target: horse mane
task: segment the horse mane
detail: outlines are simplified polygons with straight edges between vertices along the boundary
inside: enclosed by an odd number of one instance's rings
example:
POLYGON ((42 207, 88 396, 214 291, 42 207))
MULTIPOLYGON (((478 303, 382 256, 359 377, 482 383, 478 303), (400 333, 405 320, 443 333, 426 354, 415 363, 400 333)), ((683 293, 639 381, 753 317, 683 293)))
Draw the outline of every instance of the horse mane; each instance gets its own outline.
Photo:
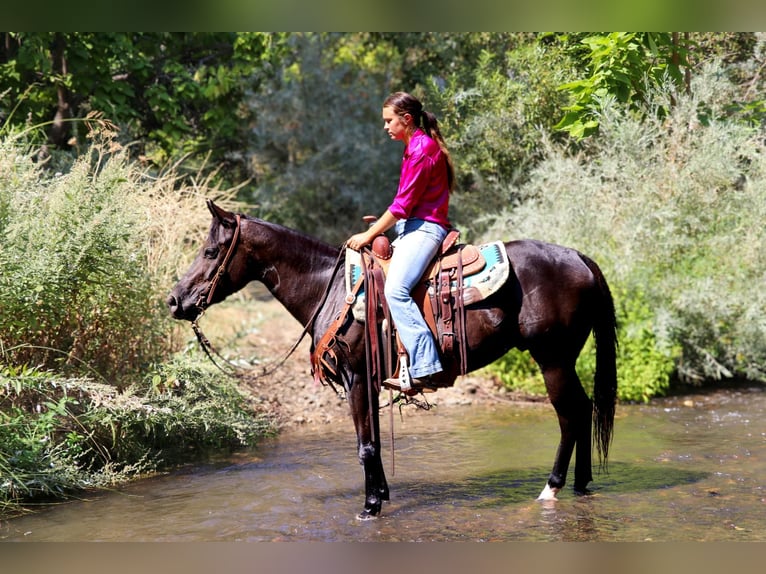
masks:
POLYGON ((311 252, 315 251, 320 254, 335 258, 337 258, 340 248, 307 233, 285 225, 269 221, 253 216, 243 214, 241 219, 256 223, 260 226, 270 229, 279 235, 286 235, 294 238, 307 247, 311 252))

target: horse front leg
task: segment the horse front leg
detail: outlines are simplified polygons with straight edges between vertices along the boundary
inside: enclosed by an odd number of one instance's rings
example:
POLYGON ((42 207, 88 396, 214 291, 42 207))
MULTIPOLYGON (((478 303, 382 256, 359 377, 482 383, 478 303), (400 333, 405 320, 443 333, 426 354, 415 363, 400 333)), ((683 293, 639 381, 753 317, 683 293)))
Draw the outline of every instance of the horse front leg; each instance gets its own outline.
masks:
POLYGON ((364 469, 365 491, 365 502, 363 511, 356 517, 361 520, 366 520, 378 516, 381 510, 383 501, 389 501, 389 491, 382 462, 379 420, 378 411, 379 402, 377 392, 368 393, 367 382, 364 377, 355 376, 353 384, 349 393, 349 400, 352 416, 356 429, 359 460, 364 469))

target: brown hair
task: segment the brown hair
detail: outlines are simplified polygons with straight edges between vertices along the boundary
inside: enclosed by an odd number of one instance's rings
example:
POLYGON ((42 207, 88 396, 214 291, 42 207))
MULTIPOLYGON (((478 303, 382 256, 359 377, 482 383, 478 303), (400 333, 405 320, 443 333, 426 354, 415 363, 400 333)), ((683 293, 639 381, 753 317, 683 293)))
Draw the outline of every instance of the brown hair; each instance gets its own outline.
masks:
POLYGON ((437 118, 430 112, 424 110, 421 102, 416 98, 410 94, 405 92, 395 92, 388 96, 384 102, 383 107, 391 107, 397 115, 402 116, 409 113, 413 119, 415 127, 421 127, 430 138, 437 142, 445 158, 450 192, 453 189, 455 177, 452 159, 440 131, 437 118))

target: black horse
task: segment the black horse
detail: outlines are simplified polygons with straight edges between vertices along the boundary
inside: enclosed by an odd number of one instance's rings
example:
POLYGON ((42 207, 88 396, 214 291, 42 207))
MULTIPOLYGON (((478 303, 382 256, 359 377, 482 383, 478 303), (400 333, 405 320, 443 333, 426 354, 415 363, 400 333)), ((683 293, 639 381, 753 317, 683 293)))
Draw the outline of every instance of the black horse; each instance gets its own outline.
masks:
MULTIPOLYGON (((595 262, 573 249, 533 240, 519 240, 505 243, 512 270, 505 284, 487 299, 467 307, 465 319, 468 351, 468 372, 483 367, 515 347, 528 350, 541 369, 550 401, 558 415, 561 437, 551 473, 538 499, 554 499, 566 480, 570 461, 576 446, 574 491, 584 495, 592 478, 591 439, 593 435, 601 464, 605 466, 612 437, 616 397, 616 324, 613 300, 607 282, 595 262), (592 401, 586 394, 574 368, 577 358, 591 331, 595 336, 597 364, 592 401)), ((178 282, 167 301, 174 318, 194 321, 207 306, 217 303, 255 279, 263 283, 275 297, 303 326, 308 326, 314 346, 343 309, 346 293, 343 273, 336 273, 341 249, 285 227, 254 218, 231 213, 208 201, 208 206, 213 216, 208 238, 185 276, 178 282)), ((345 388, 357 434, 359 458, 365 473, 365 503, 360 519, 379 515, 383 501, 390 498, 382 461, 378 420, 379 396, 367 384, 364 324, 352 320, 339 335, 344 349, 338 366, 345 388)))

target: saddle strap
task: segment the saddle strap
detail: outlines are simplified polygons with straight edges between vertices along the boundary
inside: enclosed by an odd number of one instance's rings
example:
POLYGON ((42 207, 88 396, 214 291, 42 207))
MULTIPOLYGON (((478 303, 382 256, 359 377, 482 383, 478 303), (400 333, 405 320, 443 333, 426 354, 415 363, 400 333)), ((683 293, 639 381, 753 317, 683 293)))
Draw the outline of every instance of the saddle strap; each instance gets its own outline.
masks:
POLYGON ((459 358, 460 366, 459 371, 462 376, 468 372, 467 353, 467 336, 465 316, 466 311, 465 309, 464 268, 462 258, 459 258, 456 274, 458 288, 455 293, 455 329, 458 334, 459 346, 459 358))
POLYGON ((450 272, 442 270, 438 276, 436 296, 438 303, 439 316, 441 321, 442 330, 441 335, 441 345, 445 355, 452 356, 455 342, 455 338, 450 287, 450 272))
POLYGON ((445 358, 454 357, 457 361, 456 373, 463 375, 467 373, 467 351, 464 288, 464 263, 461 255, 463 247, 459 245, 455 267, 450 269, 440 269, 435 278, 434 291, 430 296, 430 305, 424 305, 424 315, 435 336, 439 342, 445 358), (456 288, 453 293, 450 286, 454 278, 456 284, 456 288))
POLYGON ((363 275, 366 286, 366 317, 365 342, 367 366, 368 385, 379 393, 382 381, 386 376, 385 371, 383 349, 380 334, 380 318, 388 312, 384 304, 385 299, 382 294, 384 279, 383 273, 379 266, 375 265, 374 258, 363 257, 363 275))
POLYGON ((338 376, 337 367, 337 355, 334 348, 338 342, 337 334, 346 321, 351 307, 364 281, 365 276, 361 275, 355 284, 346 299, 342 310, 322 336, 311 354, 312 373, 316 383, 323 382, 331 384, 332 379, 337 380, 338 376))

